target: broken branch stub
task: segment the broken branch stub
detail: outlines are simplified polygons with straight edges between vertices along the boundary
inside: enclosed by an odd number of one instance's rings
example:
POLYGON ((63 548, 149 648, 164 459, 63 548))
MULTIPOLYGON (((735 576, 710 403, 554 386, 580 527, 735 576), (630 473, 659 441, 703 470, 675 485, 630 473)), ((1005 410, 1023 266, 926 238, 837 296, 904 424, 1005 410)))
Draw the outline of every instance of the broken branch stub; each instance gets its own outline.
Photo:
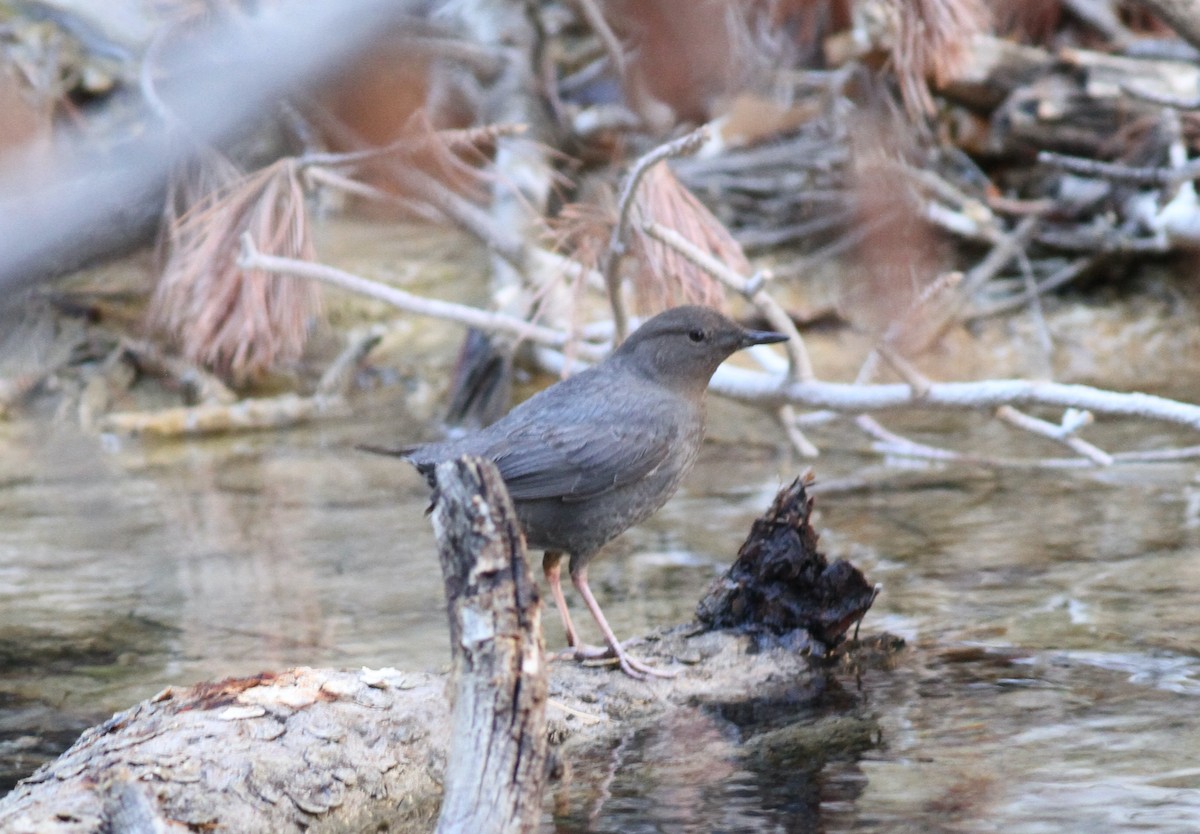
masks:
POLYGON ((803 628, 811 639, 814 654, 821 654, 841 643, 847 630, 866 615, 878 592, 857 568, 842 558, 831 564, 817 549, 817 534, 809 523, 813 500, 805 492, 809 479, 799 478, 780 490, 768 511, 756 520, 734 563, 726 573, 712 584, 697 607, 697 618, 710 629, 734 629, 762 635, 789 635, 803 628))
POLYGON ((547 678, 541 632, 539 595, 529 569, 524 543, 513 504, 494 464, 480 459, 466 457, 438 465, 433 519, 446 590, 451 637, 454 694, 453 727, 442 808, 437 833, 512 834, 537 831, 545 779, 547 678))

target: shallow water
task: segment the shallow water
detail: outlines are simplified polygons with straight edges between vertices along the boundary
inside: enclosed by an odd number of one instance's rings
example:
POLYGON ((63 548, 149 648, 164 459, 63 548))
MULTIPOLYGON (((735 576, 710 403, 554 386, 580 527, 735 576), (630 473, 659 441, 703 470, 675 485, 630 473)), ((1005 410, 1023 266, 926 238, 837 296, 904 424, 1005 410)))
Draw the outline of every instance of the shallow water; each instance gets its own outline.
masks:
MULTIPOLYGON (((757 719, 709 708, 626 740, 608 756, 581 766, 547 818, 547 831, 1194 831, 1200 829, 1200 665, 1195 642, 1200 630, 1200 491, 1194 466, 1144 467, 1107 474, 945 472, 897 469, 834 450, 820 460, 817 525, 827 554, 848 557, 885 588, 863 629, 890 630, 910 642, 892 669, 833 676, 815 700, 768 709, 825 721, 852 714, 873 717, 881 730, 856 756, 827 762, 758 760, 739 745, 758 731, 757 719), (849 476, 872 486, 839 492, 849 476)), ((448 655, 439 576, 422 481, 396 461, 351 453, 353 441, 401 438, 385 396, 361 403, 358 416, 294 430, 187 443, 112 442, 70 432, 12 431, 0 462, 0 752, 10 778, 28 770, 85 726, 166 686, 295 665, 442 667, 448 655)), ((620 635, 687 619, 705 584, 731 560, 753 517, 765 508, 778 483, 798 468, 779 449, 713 443, 681 493, 654 518, 619 541, 593 567, 594 586, 620 635)), ((547 617, 549 646, 562 645, 561 629, 547 617)), ((945 433, 979 431, 960 420, 940 427, 945 433)))

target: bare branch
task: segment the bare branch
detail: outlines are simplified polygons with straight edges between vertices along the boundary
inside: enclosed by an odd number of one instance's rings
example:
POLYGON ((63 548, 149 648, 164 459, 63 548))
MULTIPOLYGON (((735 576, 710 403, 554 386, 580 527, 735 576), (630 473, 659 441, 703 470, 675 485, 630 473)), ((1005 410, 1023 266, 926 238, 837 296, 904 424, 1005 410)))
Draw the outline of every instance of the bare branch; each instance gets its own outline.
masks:
MULTIPOLYGON (((1040 295, 1047 293, 1069 282, 1085 272, 1101 260, 1101 254, 1077 258, 1038 283, 1033 291, 1040 295)), ((1014 296, 993 302, 977 305, 965 316, 969 320, 1008 312, 1027 303, 1030 299, 1030 292, 1028 288, 1014 296)))
POLYGON ((385 334, 387 328, 382 325, 374 325, 364 330, 360 329, 349 334, 346 347, 325 370, 316 388, 316 395, 328 397, 349 395, 354 378, 354 372, 359 365, 379 343, 385 334))
POLYGON ((1053 342, 1045 318, 1040 295, 1037 290, 1037 280, 1031 263, 1027 253, 1023 250, 1018 253, 1018 262, 1021 268, 1022 277, 1029 303, 1029 308, 1042 352, 1042 359, 1047 376, 1051 375, 1050 370, 1052 366, 1053 342))
POLYGON ((1040 218, 1035 215, 1024 217, 1012 232, 1002 237, 982 261, 966 273, 962 282, 962 293, 968 297, 997 274, 1014 258, 1023 251, 1039 225, 1040 218))
POLYGON ((624 79, 626 74, 626 65, 624 51, 618 39, 604 17, 595 0, 571 0, 571 4, 577 9, 594 33, 599 39, 619 78, 624 79))
POLYGON ((886 344, 879 344, 874 351, 881 358, 912 388, 914 396, 919 399, 923 397, 931 385, 931 381, 921 373, 899 353, 886 344))
POLYGON ((1122 91, 1131 96, 1155 104, 1167 107, 1184 110, 1191 110, 1200 109, 1200 96, 1190 96, 1186 97, 1167 94, 1136 83, 1127 82, 1120 84, 1122 91))
MULTIPOLYGON (((405 311, 457 322, 492 332, 497 332, 553 347, 562 347, 572 340, 571 334, 533 324, 519 318, 442 300, 426 298, 326 265, 262 254, 255 249, 253 242, 248 236, 243 236, 239 266, 316 280, 383 301, 405 311)), ((603 355, 603 351, 587 344, 578 346, 579 354, 594 359, 603 355)))
POLYGON ((708 127, 703 127, 656 148, 637 160, 627 175, 618 199, 618 219, 613 228, 603 266, 601 270, 609 293, 616 328, 615 343, 623 341, 628 331, 628 322, 620 292, 619 270, 622 258, 626 250, 625 235, 628 226, 634 196, 640 181, 653 166, 669 158, 695 153, 708 137, 708 127))
POLYGON ((793 447, 804 457, 818 457, 820 453, 818 448, 812 443, 800 429, 797 421, 795 408, 790 405, 781 406, 776 415, 788 438, 793 447))
POLYGON ((1142 185, 1171 186, 1186 180, 1200 179, 1200 159, 1194 160, 1180 167, 1165 167, 1161 166, 1139 167, 1097 161, 1089 158, 1071 156, 1049 151, 1041 151, 1037 158, 1039 163, 1072 173, 1142 185))
POLYGON ((1080 438, 1073 435, 1074 431, 1092 421, 1091 413, 1069 409, 1064 416, 1062 425, 1056 425, 1024 413, 1011 406, 1000 406, 996 411, 997 417, 1014 426, 1061 443, 1099 466, 1112 466, 1113 456, 1080 438), (1083 419, 1075 419, 1075 415, 1084 415, 1083 419))
POLYGON ((1003 379, 974 382, 932 382, 923 397, 917 397, 907 383, 868 385, 829 382, 789 383, 783 375, 767 374, 724 365, 713 378, 711 390, 744 402, 771 405, 790 404, 813 408, 825 408, 849 413, 920 408, 955 410, 993 409, 1002 405, 1040 405, 1088 410, 1098 414, 1138 418, 1176 424, 1200 431, 1200 406, 1140 392, 1114 392, 1082 385, 1015 379, 1003 379))
POLYGON ((387 145, 346 152, 319 152, 307 153, 297 158, 297 165, 303 168, 314 166, 332 167, 348 166, 371 161, 398 152, 416 153, 436 140, 442 142, 450 149, 476 146, 494 141, 500 137, 524 135, 529 128, 523 124, 495 124, 475 128, 437 131, 415 135, 406 135, 387 145))

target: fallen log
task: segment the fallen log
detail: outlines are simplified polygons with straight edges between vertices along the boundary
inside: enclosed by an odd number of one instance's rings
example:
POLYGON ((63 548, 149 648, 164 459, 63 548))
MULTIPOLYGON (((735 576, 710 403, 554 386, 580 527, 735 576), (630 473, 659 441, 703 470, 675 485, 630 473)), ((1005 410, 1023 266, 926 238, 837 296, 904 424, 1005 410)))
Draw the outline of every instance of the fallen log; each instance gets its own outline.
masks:
MULTIPOLYGON (((165 691, 83 734, 70 750, 22 782, 0 802, 0 831, 63 834, 109 831, 224 830, 244 832, 335 831, 429 831, 446 790, 442 813, 486 800, 492 810, 502 807, 515 832, 539 817, 542 765, 535 736, 552 743, 560 793, 568 794, 575 763, 644 729, 686 725, 698 709, 718 714, 739 702, 777 701, 796 705, 793 718, 744 739, 738 755, 819 766, 825 756, 855 753, 875 743, 877 728, 870 714, 847 714, 815 723, 802 701, 819 695, 838 662, 871 662, 875 646, 891 653, 900 642, 885 635, 868 641, 868 651, 845 640, 846 631, 865 613, 876 591, 847 563, 826 564, 808 522, 810 504, 801 481, 784 488, 745 546, 739 565, 717 583, 701 610, 741 612, 732 629, 715 630, 700 624, 679 626, 642 637, 639 653, 662 666, 676 665, 678 678, 647 682, 572 662, 552 665, 543 731, 536 718, 546 667, 540 658, 540 632, 538 597, 527 575, 520 539, 506 532, 503 489, 461 462, 448 465, 459 474, 439 474, 437 528, 443 557, 459 563, 447 576, 455 654, 456 702, 453 719, 444 677, 387 670, 339 671, 301 668, 165 691), (814 614, 823 627, 820 638, 777 617, 771 626, 756 622, 750 599, 791 600, 767 609, 810 615, 791 595, 805 583, 817 588, 844 587, 855 602, 834 601, 836 611, 814 614), (490 738, 487 756, 480 755, 459 719, 490 738), (499 778, 515 790, 499 799, 494 785, 475 787, 469 781, 499 778), (753 577, 768 577, 773 589, 754 590, 753 577), (755 552, 770 558, 760 569, 752 566, 755 552), (504 611, 478 607, 488 597, 504 611), (482 718, 488 714, 507 718, 501 725, 482 718), (496 755, 505 765, 481 767, 496 755), (502 753, 489 745, 516 743, 502 753)), ((458 819, 448 830, 474 830, 458 819)))

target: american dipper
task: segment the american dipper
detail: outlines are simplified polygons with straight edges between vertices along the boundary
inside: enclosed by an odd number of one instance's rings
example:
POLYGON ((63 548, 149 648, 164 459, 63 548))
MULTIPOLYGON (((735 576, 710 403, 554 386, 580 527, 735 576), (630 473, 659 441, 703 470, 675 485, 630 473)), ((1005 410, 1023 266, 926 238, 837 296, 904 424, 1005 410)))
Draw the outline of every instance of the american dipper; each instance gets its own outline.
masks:
POLYGON ((576 658, 614 657, 629 676, 668 675, 628 655, 615 637, 589 587, 586 567, 602 546, 633 525, 649 517, 669 499, 695 461, 703 438, 706 388, 719 364, 740 348, 787 340, 782 333, 746 330, 713 309, 685 305, 650 318, 604 361, 538 393, 490 426, 458 439, 391 450, 362 447, 406 458, 434 486, 435 464, 469 454, 493 460, 510 493, 529 547, 544 550, 543 568, 576 658), (571 579, 604 635, 607 650, 582 645, 566 607, 560 580, 560 560, 568 553, 571 579))

